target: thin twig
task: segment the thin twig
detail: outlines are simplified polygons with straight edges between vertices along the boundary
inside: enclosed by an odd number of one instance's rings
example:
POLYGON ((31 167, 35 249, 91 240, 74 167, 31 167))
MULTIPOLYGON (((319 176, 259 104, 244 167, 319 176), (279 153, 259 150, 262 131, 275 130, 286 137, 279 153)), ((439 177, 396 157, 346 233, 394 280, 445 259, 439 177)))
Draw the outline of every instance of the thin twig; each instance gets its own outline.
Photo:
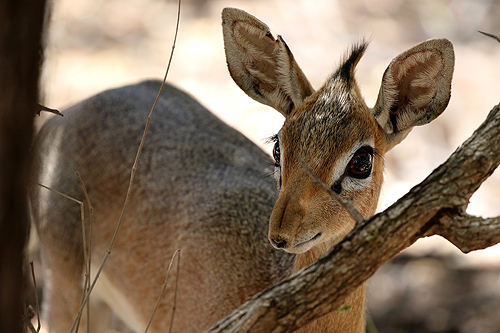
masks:
MULTIPOLYGON (((180 249, 177 249, 172 256, 169 265, 167 269, 165 280, 163 285, 162 290, 156 304, 144 333, 147 333, 151 324, 155 314, 164 295, 165 294, 168 280, 169 273, 171 269, 174 260, 177 254, 179 254, 178 258, 178 262, 179 264, 180 257, 180 249)), ((175 295, 174 298, 174 310, 172 311, 175 311, 175 295)), ((177 267, 177 275, 178 277, 178 273, 179 265, 177 267)), ((173 316, 172 319, 173 321, 173 316)))
POLYGON ((500 43, 500 37, 496 35, 489 33, 481 31, 477 31, 480 33, 484 35, 492 38, 496 40, 500 43))
POLYGON ((63 114, 56 109, 52 109, 42 105, 38 104, 36 106, 36 114, 39 115, 40 115, 41 111, 44 111, 52 113, 60 116, 64 116, 63 114))
POLYGON ((81 208, 81 213, 83 219, 84 213, 83 206, 83 202, 69 196, 63 193, 53 189, 49 187, 39 183, 35 183, 35 184, 53 192, 66 198, 79 204, 81 208))
MULTIPOLYGON (((24 320, 25 324, 29 330, 33 333, 38 333, 38 332, 33 325, 31 321, 31 319, 27 313, 25 313, 24 320)), ((33 310, 31 306, 29 306, 27 310, 30 310, 32 312, 33 310)))
MULTIPOLYGON (((179 28, 181 0, 179 1, 176 26, 172 48, 167 67, 162 83, 147 120, 142 138, 134 162, 131 173, 128 187, 125 199, 119 219, 109 246, 105 254, 101 264, 92 283, 78 314, 80 317, 85 305, 88 301, 89 296, 94 288, 106 262, 110 254, 119 232, 128 203, 139 160, 145 141, 153 113, 165 84, 168 74, 173 57, 176 42, 179 28)), ((70 330, 70 333, 74 331, 76 320, 70 330)))
POLYGON ((322 188, 334 199, 347 211, 357 224, 361 224, 364 220, 363 216, 359 212, 352 204, 352 202, 342 197, 336 193, 328 186, 321 181, 313 172, 304 160, 303 158, 299 158, 301 163, 306 170, 313 181, 316 184, 322 188))
POLYGON ((30 264, 33 282, 34 283, 35 295, 35 312, 37 317, 37 321, 38 327, 36 331, 37 333, 41 330, 40 311, 38 293, 36 279, 35 275, 33 262, 31 260, 30 264))
POLYGON ((169 330, 169 333, 173 332, 172 331, 174 317, 176 309, 177 294, 178 288, 179 275, 180 267, 180 261, 181 259, 180 254, 181 256, 180 249, 179 248, 179 252, 177 262, 176 281, 175 283, 174 296, 172 312, 169 330))
MULTIPOLYGON (((84 260, 86 264, 86 269, 84 285, 84 295, 89 292, 91 277, 91 243, 92 235, 93 213, 93 208, 90 201, 86 187, 78 171, 77 170, 76 175, 82 187, 89 209, 89 214, 90 218, 89 221, 88 242, 86 238, 87 231, 86 233, 85 222, 83 219, 82 222, 83 241, 84 247, 84 260)), ((90 307, 88 302, 87 305, 87 332, 90 332, 90 307)), ((83 297, 82 303, 84 299, 83 297)))

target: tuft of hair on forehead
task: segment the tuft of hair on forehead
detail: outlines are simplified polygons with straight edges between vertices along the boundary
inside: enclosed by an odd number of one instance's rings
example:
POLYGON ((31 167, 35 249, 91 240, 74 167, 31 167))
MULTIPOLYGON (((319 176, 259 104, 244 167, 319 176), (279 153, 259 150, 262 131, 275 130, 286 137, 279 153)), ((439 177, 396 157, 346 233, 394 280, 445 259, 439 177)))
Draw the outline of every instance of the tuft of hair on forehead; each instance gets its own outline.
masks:
POLYGON ((319 96, 315 104, 317 109, 328 110, 337 117, 341 115, 347 115, 353 108, 355 104, 365 103, 356 84, 355 75, 355 68, 368 46, 368 42, 363 41, 352 45, 350 50, 347 52, 339 66, 332 76, 328 79, 323 87, 319 91, 319 96))
POLYGON ((346 87, 351 88, 353 83, 355 80, 355 68, 361 58, 366 50, 368 46, 368 42, 363 40, 359 42, 352 45, 350 51, 345 55, 341 64, 337 70, 332 76, 331 81, 341 81, 346 87))

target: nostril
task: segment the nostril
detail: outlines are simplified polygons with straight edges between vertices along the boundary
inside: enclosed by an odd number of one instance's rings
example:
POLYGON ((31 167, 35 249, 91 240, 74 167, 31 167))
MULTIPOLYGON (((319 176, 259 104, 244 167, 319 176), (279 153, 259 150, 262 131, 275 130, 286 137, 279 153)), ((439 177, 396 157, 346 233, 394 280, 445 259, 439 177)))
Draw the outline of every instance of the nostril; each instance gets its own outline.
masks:
POLYGON ((271 243, 277 248, 282 248, 286 247, 287 243, 287 241, 282 239, 281 237, 278 237, 271 239, 271 243))
POLYGON ((282 241, 278 243, 275 243, 275 246, 278 248, 284 248, 286 246, 287 242, 286 241, 282 241))

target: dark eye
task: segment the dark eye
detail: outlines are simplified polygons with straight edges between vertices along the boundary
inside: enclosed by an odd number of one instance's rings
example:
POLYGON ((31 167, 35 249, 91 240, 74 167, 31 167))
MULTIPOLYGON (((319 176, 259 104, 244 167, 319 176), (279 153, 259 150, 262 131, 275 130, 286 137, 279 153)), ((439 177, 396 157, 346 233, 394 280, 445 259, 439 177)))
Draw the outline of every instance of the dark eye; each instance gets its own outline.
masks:
POLYGON ((368 177, 371 173, 372 169, 373 157, 373 148, 367 146, 359 149, 355 154, 349 163, 347 167, 347 172, 351 177, 359 179, 364 179, 368 177))
POLYGON ((275 166, 278 167, 280 166, 280 150, 279 141, 276 141, 272 152, 274 160, 275 160, 275 166))

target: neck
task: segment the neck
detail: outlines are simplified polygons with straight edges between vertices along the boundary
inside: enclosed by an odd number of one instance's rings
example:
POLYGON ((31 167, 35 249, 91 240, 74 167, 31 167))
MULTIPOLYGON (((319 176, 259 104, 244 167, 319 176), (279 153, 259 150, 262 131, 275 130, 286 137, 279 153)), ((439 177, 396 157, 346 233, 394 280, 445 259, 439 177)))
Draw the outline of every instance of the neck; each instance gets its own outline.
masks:
MULTIPOLYGON (((333 333, 339 332, 348 333, 355 333, 364 332, 365 328, 365 287, 363 283, 362 285, 346 298, 344 302, 345 306, 350 306, 349 310, 341 310, 332 312, 320 318, 296 331, 302 333, 310 332, 333 333)), ((316 246, 308 251, 303 253, 297 254, 294 262, 293 273, 297 272, 301 269, 311 264, 330 249, 335 243, 330 244, 326 242, 316 246)))

